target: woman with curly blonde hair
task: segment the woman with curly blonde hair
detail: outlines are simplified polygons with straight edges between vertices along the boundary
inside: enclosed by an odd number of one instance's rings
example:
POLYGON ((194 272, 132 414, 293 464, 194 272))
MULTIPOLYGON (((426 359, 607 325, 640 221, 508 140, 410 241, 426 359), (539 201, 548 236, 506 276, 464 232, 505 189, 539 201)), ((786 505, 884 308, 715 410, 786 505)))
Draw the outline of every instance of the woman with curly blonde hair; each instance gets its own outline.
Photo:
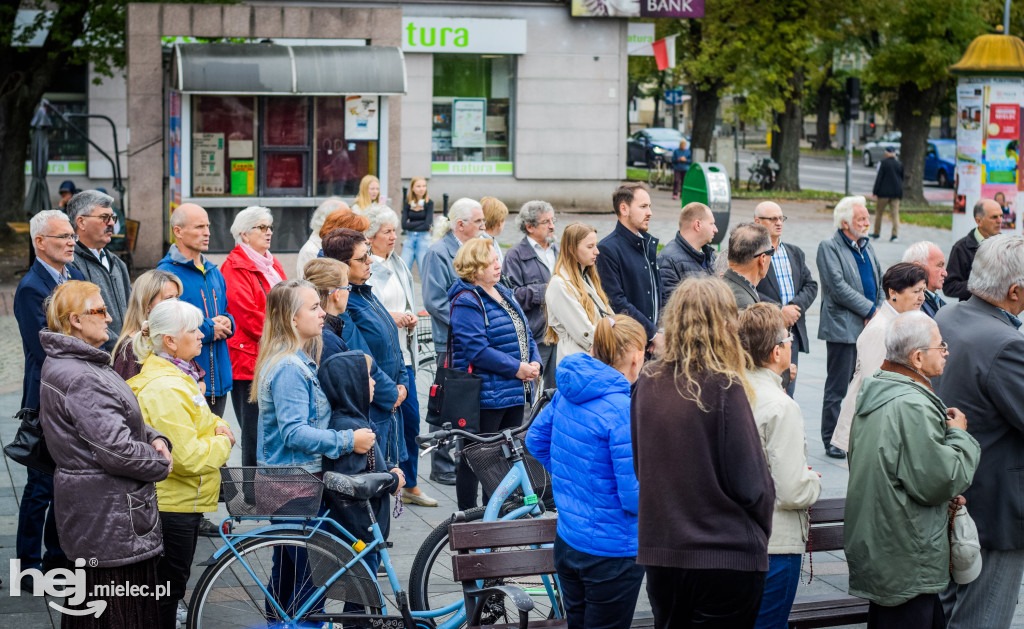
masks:
POLYGON ((752 626, 757 618, 768 564, 767 543, 771 528, 775 493, 749 402, 747 371, 753 364, 739 341, 737 303, 726 283, 716 278, 689 278, 674 291, 662 315, 666 338, 663 353, 643 370, 637 382, 631 409, 633 455, 640 489, 639 502, 637 563, 646 566, 649 595, 656 627, 687 625, 711 617, 719 618, 719 626, 752 626))

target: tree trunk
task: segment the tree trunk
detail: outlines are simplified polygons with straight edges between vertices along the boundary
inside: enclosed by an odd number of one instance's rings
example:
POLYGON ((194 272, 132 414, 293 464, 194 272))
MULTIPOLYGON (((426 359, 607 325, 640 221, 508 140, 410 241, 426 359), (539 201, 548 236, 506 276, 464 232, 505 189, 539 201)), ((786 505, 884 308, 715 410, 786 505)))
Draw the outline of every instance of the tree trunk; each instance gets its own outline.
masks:
POLYGON ((720 102, 718 91, 721 83, 716 83, 702 87, 695 84, 690 87, 693 100, 693 114, 691 144, 692 150, 704 149, 706 162, 711 152, 715 121, 720 102))
POLYGON ((895 127, 901 130, 900 158, 904 167, 903 200, 910 203, 927 204, 923 194, 923 175, 925 154, 932 116, 937 105, 943 97, 948 83, 939 82, 923 90, 913 82, 905 82, 899 85, 895 109, 895 127))
POLYGON ((0 94, 0 147, 2 147, 2 159, 0 159, 0 234, 7 235, 9 231, 6 222, 22 222, 28 219, 24 212, 25 190, 25 162, 27 158, 30 141, 31 121, 36 108, 49 82, 49 78, 33 76, 31 80, 19 84, 0 94))
POLYGON ((802 107, 804 80, 803 70, 798 68, 789 80, 790 88, 790 95, 784 110, 778 117, 778 155, 779 171, 775 186, 777 190, 800 191, 799 174, 799 143, 802 135, 803 117, 802 107))
POLYGON ((831 148, 830 127, 830 117, 832 101, 832 87, 831 83, 832 73, 832 69, 829 65, 826 76, 817 90, 816 127, 816 136, 813 148, 815 150, 827 150, 831 148))

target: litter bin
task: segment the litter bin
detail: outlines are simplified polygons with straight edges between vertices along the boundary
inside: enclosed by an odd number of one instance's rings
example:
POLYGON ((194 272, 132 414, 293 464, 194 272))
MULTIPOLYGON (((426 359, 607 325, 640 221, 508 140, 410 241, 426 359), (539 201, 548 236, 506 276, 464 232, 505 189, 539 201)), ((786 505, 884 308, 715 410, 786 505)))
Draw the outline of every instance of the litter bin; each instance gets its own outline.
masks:
POLYGON ((712 211, 718 231, 711 244, 718 245, 724 238, 728 230, 729 220, 731 212, 731 187, 728 175, 724 167, 717 163, 696 163, 689 168, 682 189, 682 207, 691 202, 699 202, 708 206, 712 211))

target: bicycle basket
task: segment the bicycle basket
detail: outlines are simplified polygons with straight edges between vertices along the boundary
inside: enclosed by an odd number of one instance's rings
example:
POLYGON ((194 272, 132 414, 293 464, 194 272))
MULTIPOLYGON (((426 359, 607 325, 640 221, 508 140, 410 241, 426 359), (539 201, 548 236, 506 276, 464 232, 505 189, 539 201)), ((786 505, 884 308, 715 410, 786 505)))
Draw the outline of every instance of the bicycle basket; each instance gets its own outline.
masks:
MULTIPOLYGON (((479 480, 486 494, 493 494, 512 468, 512 462, 508 460, 502 452, 503 442, 485 444, 475 443, 462 448, 461 456, 466 457, 467 463, 479 480)), ((531 485, 539 499, 550 503, 552 499, 550 476, 536 458, 526 450, 524 444, 523 460, 531 485)), ((513 436, 521 441, 525 439, 527 429, 521 428, 512 432, 513 436)), ((522 488, 518 487, 509 497, 521 499, 523 495, 522 488)))
POLYGON ((289 516, 312 517, 318 515, 322 501, 323 484, 321 480, 306 470, 296 467, 221 467, 222 482, 221 495, 231 516, 242 517, 264 517, 289 516))

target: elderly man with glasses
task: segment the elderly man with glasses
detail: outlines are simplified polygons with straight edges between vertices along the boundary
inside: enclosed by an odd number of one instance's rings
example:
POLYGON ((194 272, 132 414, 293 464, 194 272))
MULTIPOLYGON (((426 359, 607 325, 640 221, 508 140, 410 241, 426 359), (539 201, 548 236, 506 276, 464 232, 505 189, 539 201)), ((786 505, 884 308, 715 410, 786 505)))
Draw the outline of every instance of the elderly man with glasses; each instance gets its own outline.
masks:
MULTIPOLYGON (((755 207, 755 221, 769 230, 776 253, 772 258, 767 274, 756 287, 760 301, 774 303, 780 306, 787 325, 792 331, 794 338, 791 364, 797 365, 800 352, 809 353, 810 342, 806 327, 805 313, 817 297, 818 285, 805 261, 805 254, 798 246, 780 241, 786 218, 777 202, 765 201, 755 207)), ((786 391, 792 398, 795 388, 795 379, 786 386, 786 391)))
POLYGON ((108 325, 109 339, 103 348, 108 351, 112 350, 120 334, 131 289, 131 282, 127 266, 120 258, 106 250, 114 234, 117 217, 112 207, 113 198, 97 190, 86 190, 77 193, 68 200, 65 209, 78 237, 74 250, 74 259, 70 264, 84 275, 87 280, 99 286, 102 298, 112 321, 108 325))
MULTIPOLYGON (((37 411, 39 407, 41 366, 46 356, 40 343, 39 332, 47 326, 43 302, 57 286, 69 280, 84 280, 82 273, 69 265, 75 258, 75 244, 78 238, 64 213, 58 210, 47 210, 34 215, 30 222, 30 233, 36 255, 33 265, 18 284, 14 299, 14 311, 22 339, 25 364, 21 407, 37 411)), ((45 570, 64 566, 66 559, 60 546, 53 510, 53 476, 30 468, 20 505, 16 543, 16 552, 23 568, 41 568, 45 570), (45 555, 41 553, 44 542, 46 547, 45 555)))
POLYGON ((775 249, 772 245, 769 232, 764 226, 756 223, 739 223, 730 233, 728 251, 728 268, 722 278, 729 286, 741 311, 751 305, 760 302, 756 287, 767 274, 775 249))

